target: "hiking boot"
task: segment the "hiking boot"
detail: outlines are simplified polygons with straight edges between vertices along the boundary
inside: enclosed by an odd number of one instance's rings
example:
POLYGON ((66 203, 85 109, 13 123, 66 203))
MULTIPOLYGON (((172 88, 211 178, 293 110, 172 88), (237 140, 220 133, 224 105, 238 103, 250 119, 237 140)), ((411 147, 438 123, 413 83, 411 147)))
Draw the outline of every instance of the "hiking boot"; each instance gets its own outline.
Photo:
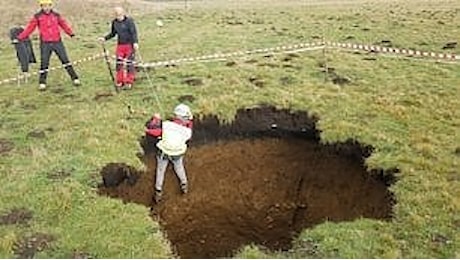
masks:
POLYGON ((161 201, 162 197, 162 191, 158 190, 156 190, 154 196, 154 200, 156 204, 157 202, 157 204, 161 201))
POLYGON ((46 90, 46 84, 43 83, 39 84, 39 85, 38 89, 42 91, 46 90))
POLYGON ((188 192, 188 187, 187 183, 185 183, 181 184, 181 188, 180 186, 181 191, 183 194, 187 194, 188 192))
POLYGON ((115 84, 117 89, 119 90, 123 89, 123 83, 117 83, 115 84))
POLYGON ((73 81, 73 85, 76 86, 81 86, 81 83, 79 79, 74 79, 73 81))

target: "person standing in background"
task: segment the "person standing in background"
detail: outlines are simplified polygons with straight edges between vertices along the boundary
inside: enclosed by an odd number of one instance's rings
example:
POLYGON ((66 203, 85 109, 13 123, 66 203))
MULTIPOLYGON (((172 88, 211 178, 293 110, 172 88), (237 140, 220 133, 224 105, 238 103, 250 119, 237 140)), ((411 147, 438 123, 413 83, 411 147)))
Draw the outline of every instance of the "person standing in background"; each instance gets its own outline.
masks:
POLYGON ((40 38, 40 47, 41 61, 39 77, 39 90, 45 90, 47 86, 46 84, 49 64, 52 52, 55 52, 68 73, 72 81, 74 86, 80 86, 81 84, 78 76, 69 60, 66 50, 61 38, 60 31, 61 29, 72 38, 75 36, 74 32, 61 15, 53 10, 53 0, 38 0, 41 10, 33 16, 24 30, 17 37, 16 42, 22 41, 28 38, 31 33, 38 27, 40 38))
POLYGON ((139 49, 137 30, 133 19, 127 16, 125 10, 121 7, 114 7, 114 14, 115 18, 112 22, 110 33, 98 39, 102 43, 116 36, 118 36, 116 51, 117 60, 116 69, 116 86, 120 89, 131 89, 135 79, 135 70, 134 66, 135 58, 135 50, 139 49), (124 63, 126 66, 127 73, 125 73, 124 63))

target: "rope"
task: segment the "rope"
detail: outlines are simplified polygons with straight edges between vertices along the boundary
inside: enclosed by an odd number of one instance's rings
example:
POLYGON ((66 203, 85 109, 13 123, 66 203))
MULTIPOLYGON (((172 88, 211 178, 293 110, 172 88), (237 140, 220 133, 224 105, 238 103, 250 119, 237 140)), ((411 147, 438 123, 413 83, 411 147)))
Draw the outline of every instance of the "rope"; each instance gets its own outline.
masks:
MULTIPOLYGON (((226 60, 231 57, 251 55, 256 54, 301 52, 315 50, 319 50, 325 48, 334 48, 338 49, 374 52, 377 54, 389 54, 397 56, 402 56, 412 58, 416 58, 422 61, 434 61, 432 60, 448 62, 451 64, 457 64, 460 60, 460 55, 452 53, 440 53, 414 50, 405 48, 402 49, 398 48, 384 47, 371 45, 347 43, 327 42, 316 42, 311 43, 303 43, 291 45, 286 45, 269 48, 264 48, 251 50, 230 52, 231 53, 217 53, 193 57, 187 57, 149 63, 145 63, 140 56, 142 63, 138 63, 131 61, 138 67, 142 67, 143 69, 177 64, 182 63, 199 63, 226 60)), ((69 63, 74 65, 104 57, 104 53, 100 53, 69 63)), ((25 78, 25 75, 21 75, 13 78, 5 79, 0 81, 0 85, 10 83, 25 78)), ((37 75, 46 71, 50 71, 65 67, 62 64, 61 66, 49 68, 49 69, 31 73, 29 75, 37 75)), ((150 77, 149 79, 150 84, 152 84, 150 77)))
POLYGON ((195 57, 188 57, 155 62, 151 63, 145 63, 138 66, 143 66, 147 68, 165 66, 177 64, 182 63, 201 63, 202 61, 217 60, 225 60, 231 57, 244 56, 256 54, 278 53, 297 52, 309 51, 314 50, 318 50, 324 48, 324 43, 320 42, 314 42, 312 43, 303 43, 291 45, 286 45, 268 48, 263 48, 241 51, 243 50, 233 52, 225 53, 217 53, 206 55, 199 56, 195 57))
POLYGON ((51 71, 66 67, 70 65, 77 65, 77 64, 89 61, 95 60, 104 56, 103 52, 98 54, 95 54, 91 56, 86 57, 82 59, 74 61, 70 63, 54 67, 49 68, 45 70, 39 70, 35 72, 28 73, 27 75, 21 75, 19 76, 6 79, 0 81, 0 85, 13 82, 19 80, 24 79, 27 77, 33 76, 34 75, 38 75, 42 73, 51 71))
POLYGON ((345 43, 327 42, 326 45, 332 47, 346 49, 358 50, 365 51, 372 51, 378 53, 390 53, 392 54, 413 57, 437 59, 455 61, 460 61, 460 55, 452 53, 439 53, 431 51, 422 51, 405 48, 381 47, 383 46, 370 45, 351 43, 345 43))
MULTIPOLYGON (((158 90, 159 89, 155 87, 151 78, 150 75, 145 67, 143 67, 144 72, 146 75, 150 85, 152 87, 154 94, 155 99, 158 107, 162 116, 165 116, 163 107, 162 106, 160 101, 159 94, 157 94, 158 90)), ((143 59, 139 49, 138 48, 137 52, 139 59, 143 64, 143 59)))

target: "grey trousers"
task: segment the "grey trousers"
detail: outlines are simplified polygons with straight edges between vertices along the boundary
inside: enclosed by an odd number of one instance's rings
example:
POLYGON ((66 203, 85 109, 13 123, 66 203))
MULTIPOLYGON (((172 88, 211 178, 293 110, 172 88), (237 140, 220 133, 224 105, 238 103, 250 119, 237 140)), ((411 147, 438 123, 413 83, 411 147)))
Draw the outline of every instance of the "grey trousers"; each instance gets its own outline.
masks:
POLYGON ((173 164, 175 173, 179 179, 181 185, 187 184, 187 179, 185 169, 183 162, 184 158, 184 155, 176 156, 169 156, 159 151, 156 157, 157 159, 156 178, 155 189, 158 191, 162 191, 164 180, 165 173, 170 160, 173 164))

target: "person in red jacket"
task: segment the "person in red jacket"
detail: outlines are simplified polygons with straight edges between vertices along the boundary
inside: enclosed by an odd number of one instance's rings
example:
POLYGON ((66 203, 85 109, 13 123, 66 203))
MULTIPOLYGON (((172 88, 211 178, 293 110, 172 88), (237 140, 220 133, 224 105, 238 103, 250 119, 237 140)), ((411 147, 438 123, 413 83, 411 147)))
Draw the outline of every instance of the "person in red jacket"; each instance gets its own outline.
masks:
POLYGON ((188 182, 184 165, 184 158, 187 148, 187 144, 192 135, 193 123, 193 116, 189 107, 184 104, 180 104, 173 109, 175 117, 171 120, 162 121, 160 114, 155 114, 147 124, 146 135, 157 139, 156 146, 158 148, 156 157, 157 161, 154 202, 159 203, 162 198, 162 191, 165 173, 169 162, 173 162, 174 170, 180 181, 180 188, 183 194, 188 193, 188 182))
POLYGON ((134 66, 135 58, 135 50, 139 48, 137 30, 133 18, 127 16, 125 10, 121 7, 114 7, 114 13, 115 19, 113 19, 110 32, 104 37, 98 39, 102 43, 116 36, 118 36, 116 51, 117 60, 116 69, 116 86, 120 89, 131 89, 135 79, 135 70, 134 66), (125 73, 124 64, 126 64, 127 69, 127 73, 125 73))
POLYGON ((70 62, 65 48, 61 39, 60 30, 61 29, 71 37, 75 36, 72 30, 63 17, 52 9, 53 4, 52 0, 38 0, 41 10, 33 16, 24 30, 24 31, 17 36, 17 40, 21 41, 29 37, 30 34, 38 27, 40 38, 40 45, 41 61, 39 77, 39 90, 46 90, 46 82, 50 58, 53 51, 55 52, 70 76, 75 86, 79 86, 81 84, 79 78, 70 62))

